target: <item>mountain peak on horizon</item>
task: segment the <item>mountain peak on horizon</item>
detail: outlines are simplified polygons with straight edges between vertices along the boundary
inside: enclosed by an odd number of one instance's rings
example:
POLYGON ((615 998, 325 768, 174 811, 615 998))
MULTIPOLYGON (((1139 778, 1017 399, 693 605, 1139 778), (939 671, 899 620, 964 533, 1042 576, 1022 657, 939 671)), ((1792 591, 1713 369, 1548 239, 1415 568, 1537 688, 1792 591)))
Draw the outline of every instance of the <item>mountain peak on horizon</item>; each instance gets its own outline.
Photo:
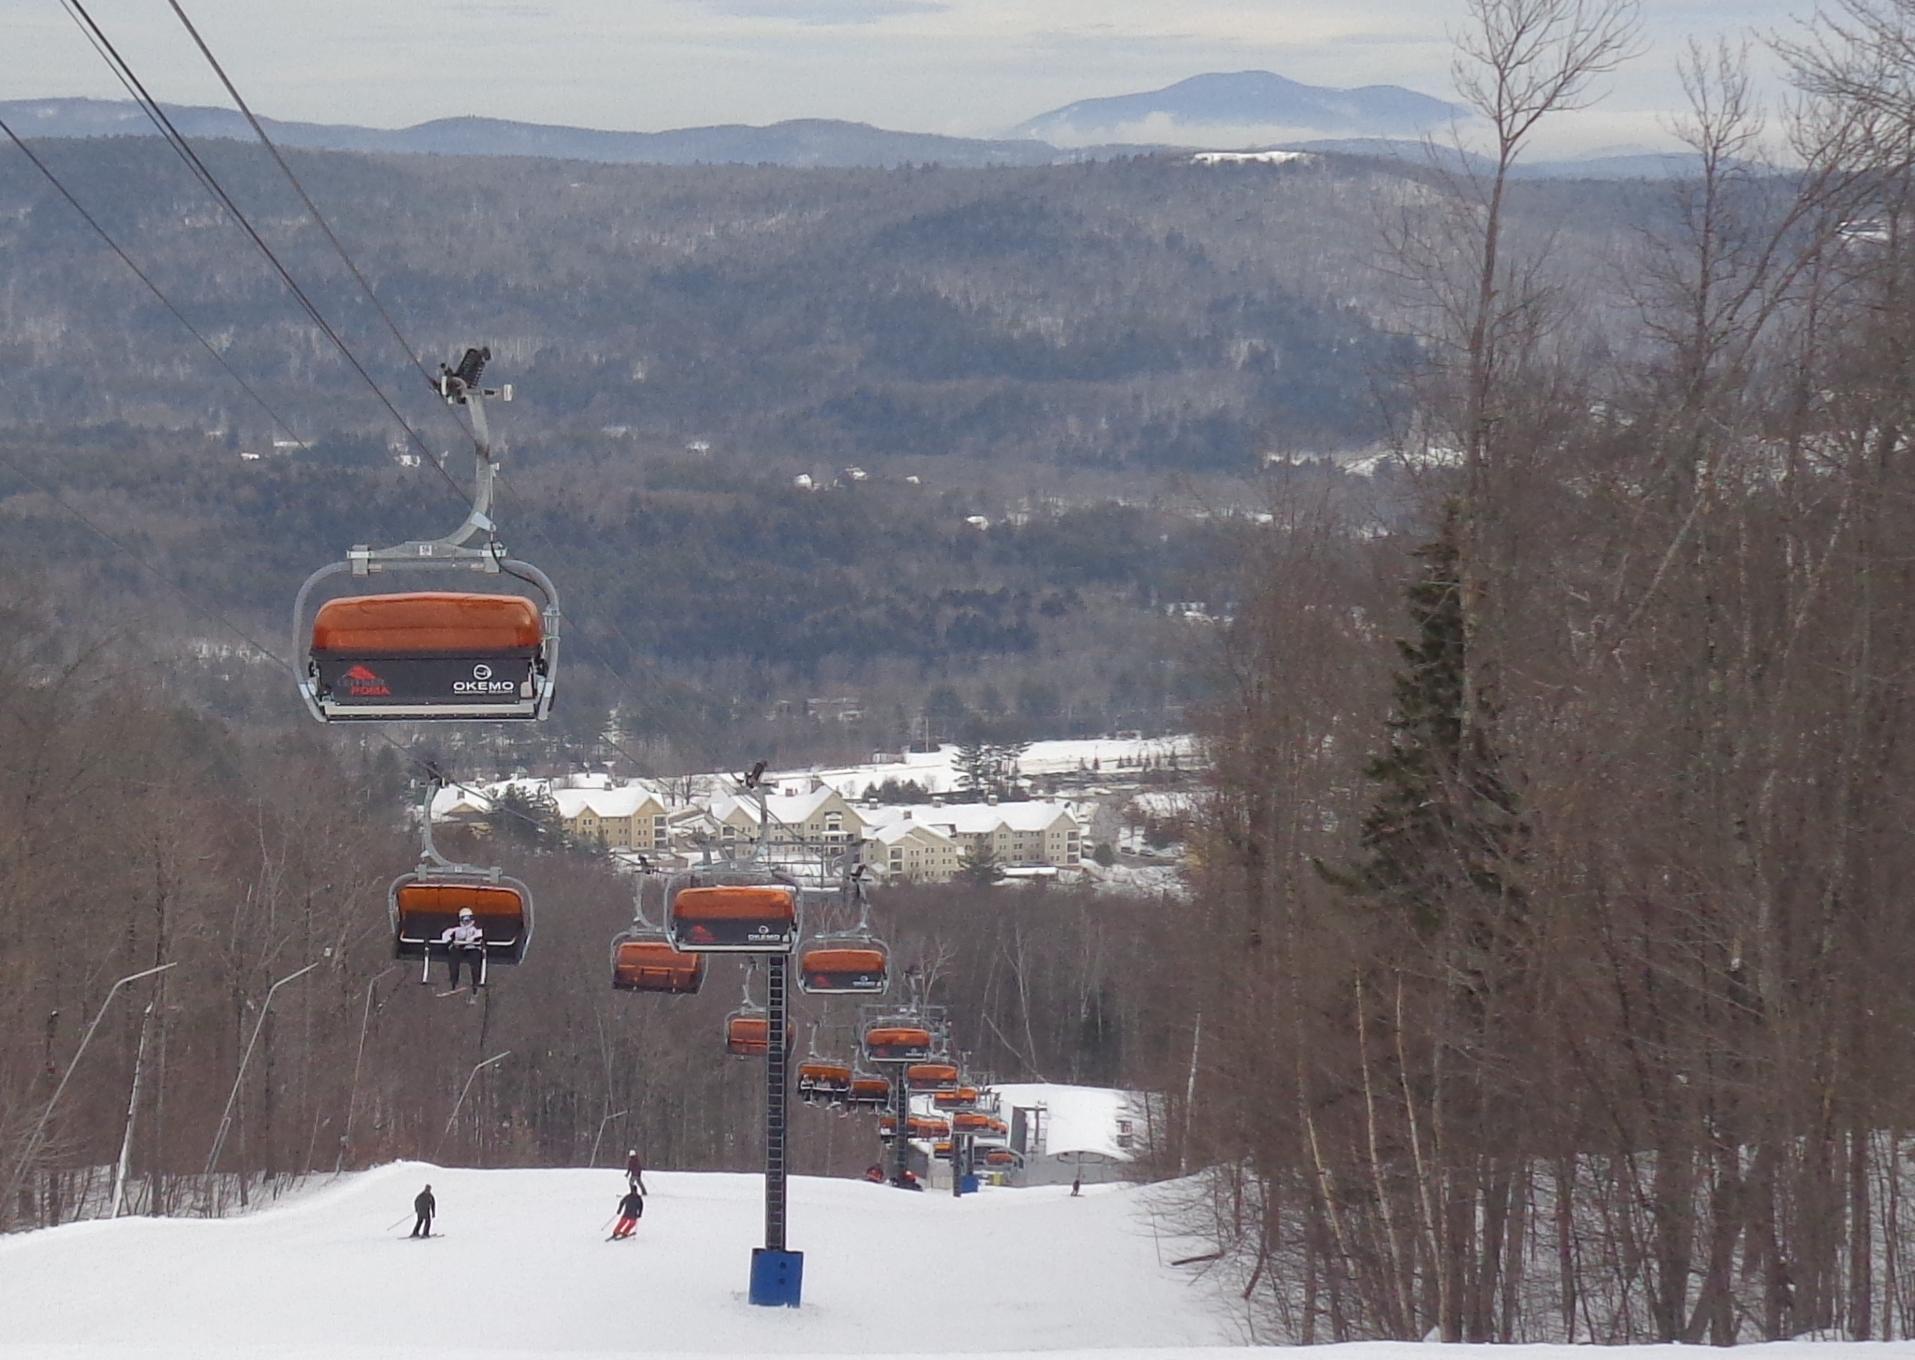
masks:
POLYGON ((1123 142, 1203 145, 1234 144, 1310 136, 1415 136, 1453 120, 1464 112, 1460 106, 1392 84, 1345 88, 1312 86, 1266 70, 1198 73, 1157 90, 1082 100, 1028 119, 1006 134, 1066 146, 1123 142))

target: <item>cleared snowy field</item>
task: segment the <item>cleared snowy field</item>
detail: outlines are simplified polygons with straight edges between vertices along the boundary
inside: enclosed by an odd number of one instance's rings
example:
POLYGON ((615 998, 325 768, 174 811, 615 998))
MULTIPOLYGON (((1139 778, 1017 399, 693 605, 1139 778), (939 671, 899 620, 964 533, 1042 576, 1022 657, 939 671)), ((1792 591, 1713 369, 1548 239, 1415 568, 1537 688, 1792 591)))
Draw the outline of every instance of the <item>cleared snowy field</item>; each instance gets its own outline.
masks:
POLYGON ((271 1356, 275 1360, 483 1352, 488 1356, 625 1352, 744 1355, 953 1353, 1184 1348, 1228 1343, 1230 1323, 1211 1310, 1209 1290, 1159 1263, 1158 1243, 1140 1189, 1102 1186, 1073 1202, 1065 1189, 993 1190, 961 1200, 850 1181, 797 1178, 791 1184, 791 1246, 805 1252, 804 1306, 797 1310, 752 1307, 745 1299, 751 1247, 762 1241, 762 1180, 758 1176, 648 1172, 648 1212, 631 1242, 603 1241, 624 1177, 615 1171, 475 1171, 402 1164, 355 1176, 258 1215, 220 1221, 137 1219, 77 1224, 0 1240, 0 1353, 8 1357, 271 1356), (429 1180, 440 1203, 442 1239, 408 1241, 411 1197, 429 1180))
MULTIPOLYGON (((962 1201, 845 1181, 792 1181, 792 1245, 806 1253, 802 1309, 754 1308, 744 1300, 750 1249, 761 1233, 761 1180, 746 1175, 648 1173, 649 1210, 632 1242, 603 1241, 623 1178, 613 1171, 470 1171, 402 1164, 353 1177, 254 1216, 217 1221, 131 1219, 74 1225, 0 1240, 0 1355, 10 1360, 98 1360, 102 1357, 434 1360, 456 1352, 496 1360, 538 1356, 1046 1355, 1047 1360, 1196 1360, 1239 1335, 1206 1286, 1163 1264, 1179 1246, 1157 1236, 1144 1189, 1095 1186, 1074 1202, 1064 1188, 989 1192, 962 1201), (427 1179, 435 1186, 444 1238, 409 1242, 410 1199, 427 1179)), ((1762 1360, 1830 1360, 1915 1355, 1915 1346, 1793 1345, 1747 1348, 1762 1360)), ((1527 1360, 1673 1360, 1671 1349, 1520 1348, 1527 1360)), ((1411 1351, 1448 1357, 1480 1349, 1367 1345, 1329 1348, 1334 1360, 1404 1360, 1411 1351)), ((1481 1354, 1511 1360, 1511 1347, 1481 1354)))

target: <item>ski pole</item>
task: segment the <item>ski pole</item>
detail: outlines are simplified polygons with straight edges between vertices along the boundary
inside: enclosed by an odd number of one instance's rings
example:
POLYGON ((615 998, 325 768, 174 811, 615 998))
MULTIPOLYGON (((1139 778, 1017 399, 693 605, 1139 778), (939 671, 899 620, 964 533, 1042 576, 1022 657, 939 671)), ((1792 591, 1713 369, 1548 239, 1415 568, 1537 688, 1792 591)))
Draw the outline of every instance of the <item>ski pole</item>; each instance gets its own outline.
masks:
POLYGON ((394 1230, 405 1223, 407 1215, 402 1217, 390 1225, 385 1231, 390 1232, 394 1230))
POLYGON ((607 1219, 599 1231, 603 1232, 612 1225, 619 1215, 615 1213, 612 1217, 607 1219))

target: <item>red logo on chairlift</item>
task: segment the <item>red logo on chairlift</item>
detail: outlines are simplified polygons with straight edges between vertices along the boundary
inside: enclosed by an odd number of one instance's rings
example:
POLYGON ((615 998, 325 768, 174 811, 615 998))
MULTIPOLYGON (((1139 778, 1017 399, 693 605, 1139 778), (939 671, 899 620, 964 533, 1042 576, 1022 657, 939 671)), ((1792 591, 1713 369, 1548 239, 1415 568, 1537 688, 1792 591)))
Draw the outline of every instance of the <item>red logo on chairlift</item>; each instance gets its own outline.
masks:
POLYGON ((383 678, 362 663, 357 663, 344 672, 343 677, 349 697, 362 698, 391 697, 390 688, 383 678))
POLYGON ((713 941, 714 937, 712 933, 708 928, 701 924, 692 926, 687 933, 687 938, 693 943, 708 943, 713 941))

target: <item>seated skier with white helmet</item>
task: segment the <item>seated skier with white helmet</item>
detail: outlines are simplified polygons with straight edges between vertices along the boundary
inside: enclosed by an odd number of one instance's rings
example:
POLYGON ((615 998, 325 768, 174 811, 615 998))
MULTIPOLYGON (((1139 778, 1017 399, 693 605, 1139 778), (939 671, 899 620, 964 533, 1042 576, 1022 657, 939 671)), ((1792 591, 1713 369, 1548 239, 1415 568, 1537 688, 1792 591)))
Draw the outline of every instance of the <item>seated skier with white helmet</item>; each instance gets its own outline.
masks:
POLYGON ((469 965, 472 995, 475 1000, 482 980, 485 939, 483 929, 477 924, 473 910, 469 907, 460 909, 458 923, 444 931, 438 941, 446 946, 450 977, 449 991, 458 991, 461 960, 469 965))

